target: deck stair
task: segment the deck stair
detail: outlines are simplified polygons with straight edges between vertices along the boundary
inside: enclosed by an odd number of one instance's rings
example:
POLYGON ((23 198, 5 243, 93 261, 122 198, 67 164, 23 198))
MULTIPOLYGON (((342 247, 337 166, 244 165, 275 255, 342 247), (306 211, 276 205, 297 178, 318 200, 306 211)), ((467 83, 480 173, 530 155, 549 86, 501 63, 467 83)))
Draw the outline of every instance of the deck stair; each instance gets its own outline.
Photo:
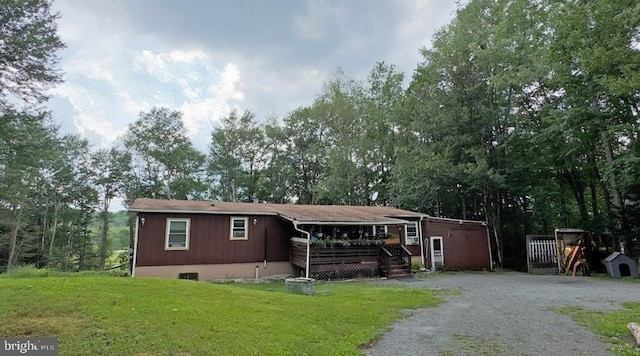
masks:
POLYGON ((388 246, 382 246, 380 250, 380 266, 382 274, 388 278, 393 278, 412 277, 413 275, 410 262, 411 260, 411 254, 404 246, 396 245, 392 245, 388 246))

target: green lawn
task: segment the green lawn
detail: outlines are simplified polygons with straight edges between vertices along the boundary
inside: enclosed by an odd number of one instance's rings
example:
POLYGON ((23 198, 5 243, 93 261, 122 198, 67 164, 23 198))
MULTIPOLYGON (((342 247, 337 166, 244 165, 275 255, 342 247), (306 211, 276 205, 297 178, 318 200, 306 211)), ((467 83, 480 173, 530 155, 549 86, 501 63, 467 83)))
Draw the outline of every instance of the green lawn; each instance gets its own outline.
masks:
POLYGON ((282 292, 282 284, 212 284, 182 280, 127 278, 100 276, 84 277, 0 278, 0 335, 13 337, 36 336, 58 336, 60 355, 315 355, 349 355, 361 353, 359 346, 368 343, 383 333, 393 321, 403 317, 401 309, 435 306, 443 301, 432 291, 387 287, 361 283, 335 283, 318 286, 321 295, 307 296, 290 294, 282 292))
POLYGON ((597 333, 603 335, 608 342, 612 344, 614 353, 618 355, 632 356, 640 356, 640 348, 635 348, 633 338, 626 325, 630 322, 638 322, 640 319, 640 303, 625 303, 622 310, 611 312, 605 312, 586 310, 576 307, 568 307, 559 309, 560 312, 571 316, 578 324, 586 326, 590 328, 597 333))

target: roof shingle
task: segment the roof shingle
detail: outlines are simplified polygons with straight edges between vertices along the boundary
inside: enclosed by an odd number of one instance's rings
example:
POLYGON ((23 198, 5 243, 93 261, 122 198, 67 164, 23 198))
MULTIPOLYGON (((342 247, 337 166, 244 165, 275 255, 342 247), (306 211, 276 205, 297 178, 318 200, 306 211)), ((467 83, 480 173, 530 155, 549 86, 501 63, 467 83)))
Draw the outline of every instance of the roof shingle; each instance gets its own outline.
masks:
POLYGON ((219 202, 203 201, 169 200, 140 198, 134 201, 128 210, 138 212, 170 212, 216 214, 272 215, 278 215, 289 220, 305 223, 356 223, 404 223, 404 218, 419 218, 426 215, 410 211, 391 207, 373 206, 316 205, 276 204, 219 202))

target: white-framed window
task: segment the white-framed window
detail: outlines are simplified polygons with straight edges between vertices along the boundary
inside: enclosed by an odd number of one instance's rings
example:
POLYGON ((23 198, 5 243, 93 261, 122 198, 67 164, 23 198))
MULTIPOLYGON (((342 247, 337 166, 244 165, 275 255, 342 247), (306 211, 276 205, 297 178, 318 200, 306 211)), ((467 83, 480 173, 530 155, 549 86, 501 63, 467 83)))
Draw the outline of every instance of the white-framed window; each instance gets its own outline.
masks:
POLYGON ((388 226, 386 225, 373 225, 372 228, 372 235, 375 236, 386 236, 387 233, 388 235, 388 226))
POLYGON ((410 222, 405 225, 405 240, 407 245, 415 245, 419 244, 419 240, 417 227, 417 223, 413 222, 410 222))
POLYGON ((186 218, 168 218, 166 221, 166 229, 165 250, 189 250, 190 224, 190 219, 186 218))
POLYGON ((248 240, 248 217, 231 217, 230 222, 230 240, 248 240))

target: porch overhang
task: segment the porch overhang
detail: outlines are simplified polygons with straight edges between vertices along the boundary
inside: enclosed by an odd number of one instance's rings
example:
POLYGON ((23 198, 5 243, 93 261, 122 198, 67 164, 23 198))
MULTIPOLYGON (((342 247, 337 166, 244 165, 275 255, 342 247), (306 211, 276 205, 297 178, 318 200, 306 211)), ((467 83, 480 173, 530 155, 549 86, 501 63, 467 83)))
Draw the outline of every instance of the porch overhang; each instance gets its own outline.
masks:
POLYGON ((408 220, 392 219, 387 220, 371 221, 350 221, 346 220, 334 221, 308 220, 297 220, 284 216, 280 215, 281 218, 285 219, 294 223, 298 225, 316 225, 347 226, 351 225, 364 226, 388 225, 405 224, 413 221, 408 220))

